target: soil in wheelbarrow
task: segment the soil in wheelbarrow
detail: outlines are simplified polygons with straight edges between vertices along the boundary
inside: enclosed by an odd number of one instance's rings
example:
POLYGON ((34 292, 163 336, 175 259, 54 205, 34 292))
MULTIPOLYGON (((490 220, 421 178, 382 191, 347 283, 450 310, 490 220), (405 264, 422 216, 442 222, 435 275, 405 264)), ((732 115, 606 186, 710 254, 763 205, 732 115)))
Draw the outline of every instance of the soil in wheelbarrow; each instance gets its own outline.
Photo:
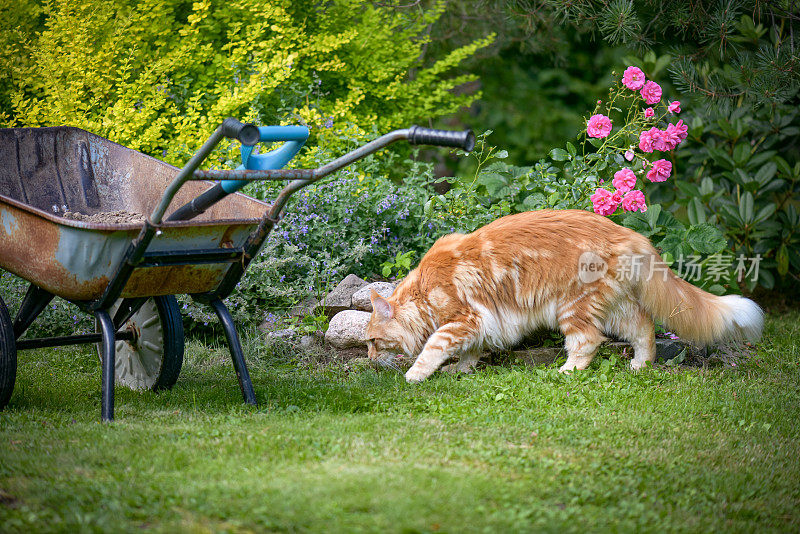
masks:
POLYGON ((144 215, 137 213, 130 212, 122 210, 116 211, 100 212, 90 215, 74 212, 67 211, 62 214, 63 217, 68 219, 99 224, 120 224, 143 223, 145 219, 144 215))

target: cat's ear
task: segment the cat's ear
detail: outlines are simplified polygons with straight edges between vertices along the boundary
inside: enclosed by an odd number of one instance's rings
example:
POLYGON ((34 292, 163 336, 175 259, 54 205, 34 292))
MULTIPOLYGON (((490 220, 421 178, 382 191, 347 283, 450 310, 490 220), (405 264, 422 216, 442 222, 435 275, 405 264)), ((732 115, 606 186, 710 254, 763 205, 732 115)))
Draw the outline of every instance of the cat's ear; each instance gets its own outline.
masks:
POLYGON ((393 318, 394 312, 391 304, 383 298, 373 289, 371 289, 370 297, 373 309, 380 318, 388 320, 393 318))

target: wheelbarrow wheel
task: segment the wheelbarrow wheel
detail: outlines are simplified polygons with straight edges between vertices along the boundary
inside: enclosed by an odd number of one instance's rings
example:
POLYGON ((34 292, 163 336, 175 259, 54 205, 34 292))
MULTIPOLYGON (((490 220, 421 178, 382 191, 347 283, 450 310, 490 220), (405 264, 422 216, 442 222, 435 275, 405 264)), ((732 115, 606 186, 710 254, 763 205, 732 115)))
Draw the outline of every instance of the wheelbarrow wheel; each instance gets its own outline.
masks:
POLYGON ((13 328, 13 323, 6 306, 1 297, 0 299, 0 410, 4 409, 11 397, 14 388, 17 368, 17 355, 15 339, 13 328))
MULTIPOLYGON (((171 388, 177 380, 182 366, 184 351, 184 331, 178 303, 173 295, 151 297, 141 307, 119 330, 130 330, 133 334, 133 340, 118 340, 115 344, 115 382, 136 390, 161 390, 171 388)), ((113 317, 121 301, 119 299, 109 311, 113 317)), ((101 345, 97 344, 98 354, 102 359, 101 345)), ((96 323, 96 332, 101 330, 96 323)))

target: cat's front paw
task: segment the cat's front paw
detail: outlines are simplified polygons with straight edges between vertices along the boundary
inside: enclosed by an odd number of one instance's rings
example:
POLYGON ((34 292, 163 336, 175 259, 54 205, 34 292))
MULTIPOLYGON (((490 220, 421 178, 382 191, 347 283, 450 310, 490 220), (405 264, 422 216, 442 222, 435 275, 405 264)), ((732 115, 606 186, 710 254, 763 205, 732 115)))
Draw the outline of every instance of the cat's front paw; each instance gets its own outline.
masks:
POLYGON ((408 383, 418 383, 422 381, 430 375, 423 370, 413 365, 405 374, 405 378, 408 383))

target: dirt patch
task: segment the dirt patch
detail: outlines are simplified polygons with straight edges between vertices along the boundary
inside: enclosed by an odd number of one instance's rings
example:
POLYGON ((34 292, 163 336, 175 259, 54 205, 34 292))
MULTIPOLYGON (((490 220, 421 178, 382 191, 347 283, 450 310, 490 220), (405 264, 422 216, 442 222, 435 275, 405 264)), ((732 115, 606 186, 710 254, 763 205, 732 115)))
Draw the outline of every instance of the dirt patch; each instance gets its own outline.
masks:
POLYGON ((121 224, 142 224, 145 220, 145 216, 141 214, 121 210, 118 211, 100 212, 90 215, 74 212, 67 211, 62 214, 62 217, 73 220, 99 224, 108 224, 112 225, 121 224))

